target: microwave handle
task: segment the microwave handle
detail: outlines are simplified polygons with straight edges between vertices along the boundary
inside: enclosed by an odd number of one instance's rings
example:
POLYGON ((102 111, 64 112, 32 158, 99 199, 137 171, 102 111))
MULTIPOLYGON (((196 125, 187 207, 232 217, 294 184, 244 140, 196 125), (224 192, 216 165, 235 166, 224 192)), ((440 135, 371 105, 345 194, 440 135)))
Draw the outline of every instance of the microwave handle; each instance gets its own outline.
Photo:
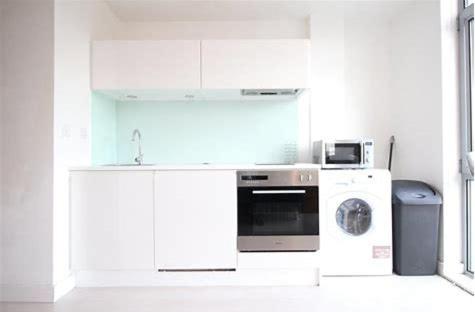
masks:
POLYGON ((253 189, 252 194, 304 194, 307 192, 304 190, 254 190, 253 189))
POLYGON ((365 163, 366 147, 364 143, 364 141, 360 141, 362 142, 360 143, 362 147, 361 150, 361 157, 360 159, 361 165, 364 165, 365 163))

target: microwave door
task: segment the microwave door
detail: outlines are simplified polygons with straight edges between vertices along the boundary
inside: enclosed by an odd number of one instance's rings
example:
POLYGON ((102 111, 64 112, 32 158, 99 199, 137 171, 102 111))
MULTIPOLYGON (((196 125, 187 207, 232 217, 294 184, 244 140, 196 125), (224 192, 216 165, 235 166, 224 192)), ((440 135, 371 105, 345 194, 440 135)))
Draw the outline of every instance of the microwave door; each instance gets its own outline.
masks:
POLYGON ((327 165, 333 165, 344 166, 346 165, 351 166, 360 165, 361 162, 362 152, 361 144, 357 143, 334 143, 333 146, 327 146, 325 156, 327 165))

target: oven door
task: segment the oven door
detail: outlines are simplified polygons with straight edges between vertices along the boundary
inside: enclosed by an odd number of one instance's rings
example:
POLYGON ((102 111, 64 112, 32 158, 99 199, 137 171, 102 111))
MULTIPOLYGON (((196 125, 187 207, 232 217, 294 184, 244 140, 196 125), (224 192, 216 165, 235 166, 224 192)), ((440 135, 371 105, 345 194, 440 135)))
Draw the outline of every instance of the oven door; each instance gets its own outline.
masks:
POLYGON ((364 148, 360 142, 337 142, 335 143, 325 143, 325 156, 325 167, 330 168, 357 168, 361 166, 363 162, 363 158, 364 148))
POLYGON ((319 228, 318 187, 314 186, 307 187, 238 187, 238 250, 243 251, 306 251, 317 250, 319 246, 318 236, 319 228))

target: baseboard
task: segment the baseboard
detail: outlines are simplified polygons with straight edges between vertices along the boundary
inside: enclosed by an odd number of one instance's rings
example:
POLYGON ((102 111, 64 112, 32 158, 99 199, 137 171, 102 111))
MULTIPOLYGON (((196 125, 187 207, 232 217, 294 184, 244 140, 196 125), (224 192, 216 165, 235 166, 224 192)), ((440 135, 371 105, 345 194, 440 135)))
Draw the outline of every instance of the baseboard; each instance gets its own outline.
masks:
POLYGON ((28 285, 28 284, 23 285, 19 284, 14 285, 8 284, 2 284, 0 291, 0 302, 29 302, 50 303, 54 301, 54 288, 52 285, 48 284, 28 285))
POLYGON ((467 276, 469 275, 464 274, 465 268, 463 263, 453 265, 449 267, 440 260, 438 263, 438 274, 447 280, 455 285, 471 294, 472 296, 475 295, 475 281, 471 278, 467 276))
POLYGON ((71 275, 59 282, 54 285, 54 302, 55 302, 68 293, 76 286, 76 281, 75 277, 72 273, 71 275))
POLYGON ((437 266, 437 271, 439 275, 444 276, 450 276, 454 274, 463 274, 465 269, 464 264, 462 263, 458 263, 449 265, 446 263, 442 261, 438 261, 437 266))
POLYGON ((319 285, 319 273, 318 269, 273 269, 267 270, 257 269, 243 269, 245 270, 216 272, 168 272, 146 271, 82 271, 76 272, 76 287, 146 287, 169 286, 292 286, 296 285, 307 286, 312 286, 319 285))

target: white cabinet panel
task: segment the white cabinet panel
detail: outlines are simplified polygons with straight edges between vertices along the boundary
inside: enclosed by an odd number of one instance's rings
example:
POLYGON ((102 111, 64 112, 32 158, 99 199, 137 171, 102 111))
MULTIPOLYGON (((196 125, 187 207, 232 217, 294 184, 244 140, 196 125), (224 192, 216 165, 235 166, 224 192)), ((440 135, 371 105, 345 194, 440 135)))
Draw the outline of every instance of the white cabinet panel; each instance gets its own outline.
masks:
POLYGON ((79 270, 86 269, 106 269, 110 267, 118 267, 117 263, 116 250, 118 249, 117 232, 117 181, 116 174, 111 172, 102 172, 98 173, 92 172, 75 172, 71 174, 71 209, 72 231, 71 235, 72 241, 72 267, 79 270))
POLYGON ((140 172, 121 172, 118 176, 118 230, 117 234, 119 243, 120 268, 146 269, 150 269, 154 268, 154 237, 153 233, 154 221, 154 203, 153 172, 140 172))
POLYGON ((153 216, 153 172, 122 172, 102 171, 100 172, 72 172, 71 178, 72 262, 73 270, 93 270, 154 269, 153 216))
POLYGON ((155 215, 156 219, 155 236, 156 265, 158 269, 179 270, 206 269, 229 269, 236 268, 237 254, 237 202, 236 179, 235 171, 160 171, 156 173, 155 188, 155 215))
POLYGON ((94 41, 92 47, 92 88, 96 90, 119 90, 176 89, 199 89, 201 84, 200 77, 200 40, 172 40, 150 41, 122 41, 108 40, 106 41, 94 41))
POLYGON ((207 89, 219 88, 223 89, 244 88, 309 88, 310 58, 310 45, 309 40, 301 39, 291 40, 202 40, 202 88, 207 89))

